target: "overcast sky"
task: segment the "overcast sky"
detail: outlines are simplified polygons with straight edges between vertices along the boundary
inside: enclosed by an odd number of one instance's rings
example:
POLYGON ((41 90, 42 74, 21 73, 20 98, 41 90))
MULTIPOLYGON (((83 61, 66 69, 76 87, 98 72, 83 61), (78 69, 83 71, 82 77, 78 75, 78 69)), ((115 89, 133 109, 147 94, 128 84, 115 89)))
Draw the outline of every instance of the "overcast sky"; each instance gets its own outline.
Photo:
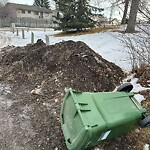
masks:
POLYGON ((32 5, 34 1, 35 0, 9 0, 9 2, 21 4, 25 4, 32 5))

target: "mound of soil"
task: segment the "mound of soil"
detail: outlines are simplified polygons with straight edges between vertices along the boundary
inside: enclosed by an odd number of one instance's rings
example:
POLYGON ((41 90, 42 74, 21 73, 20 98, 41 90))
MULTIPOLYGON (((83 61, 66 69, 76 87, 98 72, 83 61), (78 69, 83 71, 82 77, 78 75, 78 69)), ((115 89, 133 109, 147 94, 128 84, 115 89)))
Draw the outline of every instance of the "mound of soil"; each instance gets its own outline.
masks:
POLYGON ((42 82, 43 88, 48 83, 55 79, 59 82, 59 86, 57 89, 61 87, 63 88, 71 87, 83 91, 110 91, 114 89, 116 85, 118 85, 124 76, 124 74, 120 68, 114 64, 107 61, 88 47, 85 43, 81 42, 75 42, 71 41, 63 42, 50 46, 46 46, 41 40, 37 44, 33 45, 29 45, 25 47, 19 47, 15 48, 8 52, 4 52, 1 61, 2 66, 3 64, 4 72, 4 76, 7 80, 15 82, 19 84, 28 83, 32 83, 33 85, 38 84, 38 86, 42 82))
MULTIPOLYGON (((61 103, 65 93, 66 89, 70 87, 79 91, 89 91, 93 92, 102 91, 112 91, 122 80, 125 76, 123 72, 119 67, 112 63, 104 59, 90 48, 84 43, 79 41, 78 42, 70 41, 62 42, 54 45, 46 46, 40 39, 36 44, 32 45, 28 45, 24 47, 10 47, 3 49, 2 48, 0 60, 2 77, 4 81, 11 83, 11 91, 13 92, 11 95, 11 99, 14 100, 11 105, 8 109, 9 115, 14 117, 14 124, 16 119, 17 121, 16 130, 15 135, 14 142, 17 141, 17 137, 21 139, 16 145, 25 149, 36 150, 47 150, 58 149, 65 150, 66 148, 64 143, 64 139, 61 131, 59 115, 60 111, 61 103), (22 128, 20 124, 25 124, 23 123, 28 122, 28 126, 25 128, 22 128), (32 132, 26 133, 27 128, 32 132)), ((9 145, 4 141, 0 141, 4 145, 9 145)))

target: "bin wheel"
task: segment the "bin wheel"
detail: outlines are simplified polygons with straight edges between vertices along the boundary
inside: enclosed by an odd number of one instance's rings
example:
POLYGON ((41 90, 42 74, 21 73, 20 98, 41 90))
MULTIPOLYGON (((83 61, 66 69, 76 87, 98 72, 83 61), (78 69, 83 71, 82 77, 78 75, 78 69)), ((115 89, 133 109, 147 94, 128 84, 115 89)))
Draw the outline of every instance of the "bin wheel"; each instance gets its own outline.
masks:
POLYGON ((150 116, 149 116, 145 117, 145 118, 141 120, 139 124, 141 128, 144 128, 150 126, 150 116))
POLYGON ((117 88, 117 91, 122 92, 120 91, 129 92, 133 89, 133 85, 130 83, 125 83, 121 85, 117 88))

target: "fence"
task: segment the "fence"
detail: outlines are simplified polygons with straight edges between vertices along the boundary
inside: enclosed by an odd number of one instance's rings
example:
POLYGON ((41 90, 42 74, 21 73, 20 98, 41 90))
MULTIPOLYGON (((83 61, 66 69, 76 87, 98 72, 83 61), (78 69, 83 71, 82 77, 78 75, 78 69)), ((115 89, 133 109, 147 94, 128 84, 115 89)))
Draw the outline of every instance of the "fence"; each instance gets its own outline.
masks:
POLYGON ((0 27, 10 27, 11 25, 11 23, 16 23, 14 24, 18 27, 28 27, 41 28, 39 27, 45 28, 49 28, 56 27, 56 24, 53 24, 52 20, 47 20, 43 19, 39 18, 41 19, 26 18, 18 18, 14 19, 10 18, 6 18, 4 19, 0 19, 0 27))

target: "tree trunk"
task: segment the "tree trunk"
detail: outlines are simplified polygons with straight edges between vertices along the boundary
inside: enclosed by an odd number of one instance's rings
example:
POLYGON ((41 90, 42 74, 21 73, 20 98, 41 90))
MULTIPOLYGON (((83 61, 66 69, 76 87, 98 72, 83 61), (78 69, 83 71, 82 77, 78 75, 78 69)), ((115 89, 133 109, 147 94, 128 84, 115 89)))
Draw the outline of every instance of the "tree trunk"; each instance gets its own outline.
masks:
POLYGON ((111 8, 109 19, 109 24, 112 20, 112 18, 114 11, 115 5, 116 4, 112 3, 111 8))
POLYGON ((131 32, 135 32, 135 26, 136 22, 137 14, 139 7, 140 0, 132 0, 130 12, 129 19, 127 27, 126 32, 133 33, 131 32))
POLYGON ((122 24, 126 24, 127 13, 128 11, 129 1, 131 0, 125 0, 125 4, 123 17, 121 23, 122 24))

